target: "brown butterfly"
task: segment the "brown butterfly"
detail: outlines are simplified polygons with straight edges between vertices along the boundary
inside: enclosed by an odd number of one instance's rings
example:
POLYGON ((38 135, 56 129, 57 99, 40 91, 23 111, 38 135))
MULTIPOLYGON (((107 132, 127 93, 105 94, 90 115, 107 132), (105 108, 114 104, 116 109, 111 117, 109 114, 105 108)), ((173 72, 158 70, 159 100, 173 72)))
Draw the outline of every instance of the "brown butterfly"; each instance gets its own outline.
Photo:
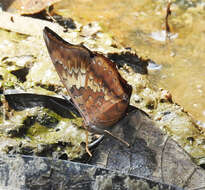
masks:
MULTIPOLYGON (((109 134, 113 136, 107 129, 112 126, 120 120, 126 112, 129 104, 132 88, 120 75, 114 63, 101 54, 91 51, 82 45, 73 45, 65 41, 50 29, 45 26, 43 33, 47 48, 52 61, 59 76, 74 104, 83 118, 84 118, 84 126, 88 131, 100 134, 109 134)), ((91 154, 88 148, 88 142, 86 139, 86 150, 91 156, 91 154)), ((120 140, 128 145, 130 145, 121 139, 120 140)), ((114 137, 119 139, 118 137, 114 136, 114 137)))

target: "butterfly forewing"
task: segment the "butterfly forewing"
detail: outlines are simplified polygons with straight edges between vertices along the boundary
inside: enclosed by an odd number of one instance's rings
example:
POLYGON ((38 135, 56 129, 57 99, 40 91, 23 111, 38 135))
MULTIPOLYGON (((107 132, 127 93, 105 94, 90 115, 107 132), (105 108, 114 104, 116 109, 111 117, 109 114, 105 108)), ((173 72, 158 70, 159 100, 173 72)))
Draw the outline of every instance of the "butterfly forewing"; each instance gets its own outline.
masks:
POLYGON ((106 127, 112 125, 117 122, 120 118, 125 112, 129 104, 129 101, 132 89, 120 75, 117 70, 115 64, 102 55, 97 53, 93 53, 83 46, 72 45, 62 39, 56 34, 48 28, 44 28, 44 38, 51 58, 60 78, 67 90, 75 105, 85 120, 86 125, 95 125, 99 127, 106 127))

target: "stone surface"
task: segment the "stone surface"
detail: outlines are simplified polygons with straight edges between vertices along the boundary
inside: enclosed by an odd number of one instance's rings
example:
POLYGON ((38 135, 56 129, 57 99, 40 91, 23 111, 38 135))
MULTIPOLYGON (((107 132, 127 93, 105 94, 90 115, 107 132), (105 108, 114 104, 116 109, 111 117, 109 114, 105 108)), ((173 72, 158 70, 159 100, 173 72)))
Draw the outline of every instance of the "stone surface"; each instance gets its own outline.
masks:
POLYGON ((46 158, 37 157, 21 156, 7 156, 0 154, 0 188, 6 190, 4 189, 27 190, 49 190, 53 189, 58 190, 69 190, 67 189, 77 190, 81 189, 86 190, 98 190, 117 189, 142 190, 140 189, 149 190, 180 190, 180 188, 164 184, 143 178, 132 175, 126 175, 116 171, 109 171, 109 170, 94 166, 67 161, 58 160, 54 160, 46 158))

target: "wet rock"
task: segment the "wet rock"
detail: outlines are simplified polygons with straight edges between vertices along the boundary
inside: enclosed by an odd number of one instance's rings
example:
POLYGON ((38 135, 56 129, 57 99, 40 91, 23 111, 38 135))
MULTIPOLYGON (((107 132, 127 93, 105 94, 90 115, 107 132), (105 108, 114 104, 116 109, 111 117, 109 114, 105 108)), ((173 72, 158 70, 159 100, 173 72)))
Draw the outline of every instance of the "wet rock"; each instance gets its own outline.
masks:
POLYGON ((38 157, 20 156, 15 156, 9 157, 5 155, 0 155, 0 161, 1 165, 0 172, 0 183, 2 188, 14 188, 17 190, 36 189, 42 189, 46 190, 55 189, 60 189, 62 190, 71 189, 75 190, 80 189, 88 190, 101 189, 106 189, 110 188, 115 189, 137 189, 152 190, 156 189, 161 190, 180 190, 180 188, 143 178, 131 175, 126 175, 116 171, 112 171, 98 167, 85 164, 82 164, 68 161, 56 160, 38 157))
POLYGON ((41 113, 43 114, 39 114, 36 119, 37 122, 41 125, 45 126, 49 128, 55 128, 59 121, 54 117, 53 117, 47 113, 41 113))
POLYGON ((71 18, 65 18, 60 15, 53 15, 53 17, 59 24, 59 25, 63 26, 66 30, 65 30, 66 32, 68 28, 71 29, 76 29, 76 25, 73 19, 71 18))
POLYGON ((23 56, 7 57, 3 57, 1 61, 2 61, 2 63, 8 66, 14 66, 12 67, 16 66, 20 68, 29 67, 31 67, 34 61, 35 61, 35 57, 31 55, 21 55, 23 56))
POLYGON ((130 66, 133 70, 135 72, 142 74, 146 74, 148 73, 147 69, 148 63, 148 61, 138 57, 135 53, 127 52, 123 52, 119 53, 110 53, 109 52, 108 57, 112 60, 117 64, 119 68, 124 67, 122 66, 126 65, 130 66))
POLYGON ((15 75, 20 82, 25 82, 26 81, 26 77, 29 71, 29 68, 25 68, 27 67, 20 69, 12 71, 11 70, 11 74, 15 75))

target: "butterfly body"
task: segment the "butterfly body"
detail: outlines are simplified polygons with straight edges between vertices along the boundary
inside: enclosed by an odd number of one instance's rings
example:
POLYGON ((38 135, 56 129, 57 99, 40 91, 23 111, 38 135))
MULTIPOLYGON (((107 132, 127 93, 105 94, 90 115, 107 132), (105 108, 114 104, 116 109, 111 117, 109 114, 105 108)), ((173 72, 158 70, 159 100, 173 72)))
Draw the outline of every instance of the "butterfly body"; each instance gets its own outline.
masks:
POLYGON ((82 45, 73 45, 65 41, 47 27, 44 30, 44 37, 49 54, 59 76, 74 104, 83 118, 86 128, 90 131, 100 134, 120 120, 125 113, 128 107, 132 90, 131 86, 121 77, 116 67, 116 65, 103 55, 95 52, 92 52, 82 45))

